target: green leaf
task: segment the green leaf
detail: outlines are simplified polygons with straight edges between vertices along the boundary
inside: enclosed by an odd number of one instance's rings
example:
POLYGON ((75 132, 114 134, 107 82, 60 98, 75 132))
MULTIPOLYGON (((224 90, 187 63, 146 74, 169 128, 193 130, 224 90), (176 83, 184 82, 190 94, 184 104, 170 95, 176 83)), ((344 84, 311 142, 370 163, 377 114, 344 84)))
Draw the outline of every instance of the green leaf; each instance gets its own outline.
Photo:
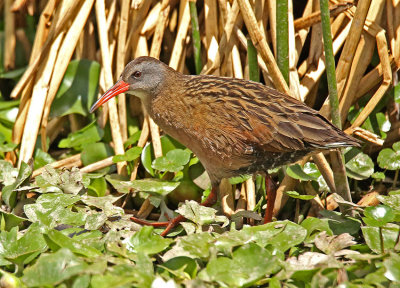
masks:
POLYGON ((24 235, 18 239, 17 236, 17 228, 12 228, 10 232, 2 231, 0 235, 0 256, 15 263, 16 262, 22 262, 34 253, 43 252, 47 249, 47 245, 41 233, 36 225, 31 225, 24 235))
POLYGON ((58 231, 54 230, 51 230, 46 234, 53 243, 62 248, 66 248, 75 253, 76 254, 82 255, 91 258, 91 257, 95 257, 101 255, 100 251, 77 240, 71 238, 58 231))
POLYGON ((287 167, 286 172, 289 176, 295 179, 306 181, 317 180, 320 174, 318 170, 315 165, 315 164, 311 163, 307 164, 306 162, 307 166, 306 164, 303 169, 299 164, 295 164, 287 167))
POLYGON ((389 196, 378 195, 377 198, 379 201, 395 210, 399 211, 400 209, 400 194, 389 194, 389 196))
POLYGON ((18 175, 14 182, 4 187, 2 191, 2 199, 5 203, 8 206, 12 208, 15 207, 16 203, 17 192, 16 189, 20 187, 30 176, 32 172, 32 171, 29 165, 23 162, 22 162, 20 168, 18 172, 18 175))
POLYGON ((152 164, 152 168, 157 170, 159 171, 163 171, 176 172, 182 170, 184 166, 185 165, 189 162, 190 158, 191 152, 187 150, 178 149, 174 149, 166 153, 166 155, 158 158, 154 160, 152 164))
POLYGON ((53 167, 49 165, 46 165, 41 177, 37 179, 37 184, 42 190, 44 192, 51 187, 55 187, 54 191, 58 190, 68 194, 77 194, 85 188, 83 184, 83 179, 82 174, 78 168, 74 167, 70 170, 57 170, 53 167))
MULTIPOLYGON (((81 159, 84 166, 97 162, 113 155, 114 153, 111 147, 107 144, 100 142, 99 143, 95 143, 85 144, 81 153, 81 159)), ((105 170, 108 171, 108 169, 105 170)))
MULTIPOLYGON (((146 170, 151 176, 155 176, 154 171, 152 167, 152 163, 154 160, 154 156, 153 147, 151 142, 148 142, 143 149, 143 151, 141 155, 141 162, 146 170)), ((163 135, 160 139, 163 153, 165 154, 172 150, 177 149, 185 149, 185 147, 177 141, 171 137, 167 135, 163 135)))
POLYGON ((2 218, 2 227, 4 227, 5 232, 6 231, 10 231, 12 227, 13 228, 17 226, 23 222, 23 221, 27 221, 28 219, 20 217, 11 213, 10 213, 0 210, 0 214, 2 218))
POLYGON ((380 205, 376 206, 371 206, 364 209, 364 216, 363 220, 367 225, 376 227, 380 227, 384 226, 389 222, 393 221, 395 217, 395 215, 392 209, 388 206, 383 205, 380 205))
POLYGON ((349 161, 345 164, 346 169, 348 176, 354 179, 358 180, 362 180, 367 179, 371 176, 374 171, 374 164, 372 160, 368 155, 363 153, 360 150, 359 153, 349 161))
MULTIPOLYGON (((379 232, 379 227, 366 226, 361 228, 366 243, 371 250, 376 253, 381 253, 380 239, 379 232)), ((384 246, 385 251, 389 250, 394 248, 397 242, 397 238, 400 231, 399 226, 394 224, 388 223, 386 226, 382 227, 381 226, 384 246)))
POLYGON ((179 182, 175 182, 163 181, 155 179, 152 179, 148 178, 150 179, 145 179, 129 181, 126 181, 130 187, 132 189, 133 189, 138 192, 145 192, 149 193, 153 195, 157 195, 166 196, 176 188, 178 187, 180 183, 179 182))
POLYGON ((75 275, 82 273, 88 265, 82 260, 73 254, 70 250, 64 248, 54 253, 41 255, 35 264, 25 269, 22 279, 25 284, 29 286, 51 286, 59 284, 64 280, 68 279, 75 275))
POLYGON ((295 191, 287 191, 284 193, 291 197, 296 199, 305 200, 310 200, 315 198, 317 196, 313 195, 302 195, 295 191))
POLYGON ((141 131, 138 131, 133 134, 125 141, 124 146, 125 149, 129 147, 131 145, 137 144, 135 143, 139 140, 141 133, 141 131))
POLYGON ((88 187, 88 195, 94 196, 101 197, 105 196, 107 188, 107 184, 105 178, 95 178, 97 179, 93 179, 88 187))
POLYGON ((370 176, 374 179, 379 180, 384 180, 386 176, 385 175, 383 172, 375 172, 370 176))
POLYGON ((143 149, 140 147, 136 146, 126 151, 125 154, 121 155, 115 155, 112 160, 113 160, 114 163, 125 161, 133 161, 140 157, 141 154, 143 149))
POLYGON ((206 224, 210 224, 216 222, 223 222, 223 227, 229 225, 229 220, 224 216, 216 216, 217 211, 213 208, 202 206, 198 202, 191 200, 193 201, 187 201, 177 209, 177 212, 186 218, 201 226, 206 224))
POLYGON ((229 183, 232 185, 238 184, 247 181, 247 180, 252 178, 252 175, 240 175, 242 176, 233 177, 229 178, 229 183))
POLYGON ((178 256, 186 256, 194 259, 198 259, 207 260, 210 255, 211 242, 215 241, 215 237, 208 233, 199 233, 197 234, 191 234, 186 236, 180 237, 176 239, 176 243, 170 250, 166 252, 163 256, 164 261, 168 261, 168 260, 178 256))
POLYGON ((390 253, 390 257, 384 260, 383 264, 386 270, 385 274, 384 274, 386 278, 387 278, 391 281, 400 282, 400 257, 399 255, 394 253, 390 253))
POLYGON ((141 252, 147 255, 153 255, 161 252, 168 248, 169 246, 174 240, 161 237, 153 232, 154 227, 150 226, 143 226, 140 230, 136 232, 133 236, 125 240, 124 243, 127 249, 133 253, 137 253, 141 252))
POLYGON ((335 235, 339 235, 344 233, 348 233, 352 235, 356 235, 359 231, 361 226, 361 222, 360 221, 350 217, 345 216, 338 212, 326 210, 323 210, 319 212, 322 216, 328 219, 329 226, 335 235))
POLYGON ((249 243, 240 247, 232 253, 232 259, 225 257, 219 257, 210 260, 205 270, 201 271, 199 275, 202 279, 219 283, 220 286, 236 287, 240 287, 254 285, 257 281, 270 274, 279 271, 280 267, 271 253, 267 250, 253 243, 249 243))
POLYGON ((40 149, 36 149, 34 159, 34 170, 38 169, 46 165, 54 162, 55 161, 51 156, 51 155, 47 153, 40 149))
POLYGON ((166 271, 169 271, 168 275, 171 277, 172 276, 178 277, 182 279, 192 279, 196 276, 197 272, 197 265, 195 260, 191 258, 184 256, 179 256, 171 259, 158 266, 157 270, 158 274, 162 274, 166 271))
POLYGON ((95 143, 101 140, 104 135, 104 131, 97 126, 95 121, 81 129, 73 133, 70 133, 67 138, 60 140, 58 147, 61 148, 74 148, 77 150, 81 150, 85 144, 95 143))
POLYGON ((94 101, 97 93, 100 71, 100 67, 99 63, 85 59, 79 60, 72 60, 69 64, 59 89, 51 107, 50 114, 51 117, 58 117, 74 113, 77 113, 87 117, 90 108, 94 101))
POLYGON ((393 146, 394 150, 389 148, 382 149, 379 154, 377 160, 377 161, 379 165, 382 169, 395 170, 396 170, 400 169, 400 146, 399 142, 393 144, 393 146))
POLYGON ((69 209, 65 208, 79 201, 81 197, 75 195, 58 193, 48 193, 40 196, 37 200, 35 204, 26 204, 24 207, 24 211, 28 218, 33 222, 38 222, 50 228, 57 226, 59 224, 82 225, 85 223, 85 214, 82 212, 73 212, 69 209))

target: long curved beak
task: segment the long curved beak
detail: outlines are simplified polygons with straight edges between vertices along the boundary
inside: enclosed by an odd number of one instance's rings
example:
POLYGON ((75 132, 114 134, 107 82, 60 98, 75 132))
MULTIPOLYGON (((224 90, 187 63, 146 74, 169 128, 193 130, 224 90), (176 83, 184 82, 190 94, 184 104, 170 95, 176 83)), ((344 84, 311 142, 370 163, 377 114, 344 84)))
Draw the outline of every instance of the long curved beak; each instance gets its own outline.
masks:
POLYGON ((98 108, 108 101, 112 98, 116 96, 129 90, 129 84, 121 80, 120 80, 102 95, 93 105, 90 110, 90 113, 92 113, 98 108))

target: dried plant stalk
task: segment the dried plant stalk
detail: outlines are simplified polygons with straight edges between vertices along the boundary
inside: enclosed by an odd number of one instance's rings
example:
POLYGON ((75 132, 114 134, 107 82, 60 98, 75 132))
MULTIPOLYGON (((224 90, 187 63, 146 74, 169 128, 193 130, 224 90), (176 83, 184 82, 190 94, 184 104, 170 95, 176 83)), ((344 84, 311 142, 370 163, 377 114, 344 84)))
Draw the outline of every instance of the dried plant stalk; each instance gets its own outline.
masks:
POLYGON ((10 12, 13 0, 5 0, 4 5, 4 19, 5 25, 4 32, 5 36, 4 47, 4 67, 6 71, 11 70, 15 68, 15 52, 16 42, 15 19, 15 14, 10 12))
POLYGON ((260 31, 254 14, 251 7, 250 3, 246 0, 238 0, 239 6, 245 23, 251 37, 252 41, 254 45, 257 49, 267 66, 275 85, 276 85, 277 89, 291 96, 291 93, 274 59, 271 51, 263 35, 260 31))
MULTIPOLYGON (((108 48, 108 37, 106 32, 105 13, 105 9, 104 0, 96 0, 95 7, 98 29, 100 41, 100 48, 102 57, 102 61, 103 67, 105 71, 105 83, 107 87, 111 87, 113 84, 113 80, 111 68, 111 60, 108 48)), ((124 149, 119 122, 116 101, 114 98, 108 101, 109 115, 110 119, 110 123, 115 152, 117 154, 124 154, 124 149)), ((126 162, 118 162, 117 165, 118 173, 122 173, 124 168, 126 166, 126 162)))
POLYGON ((234 204, 234 200, 232 188, 232 185, 230 184, 228 179, 223 179, 220 184, 219 189, 219 197, 220 195, 222 209, 224 213, 227 217, 230 217, 235 211, 234 204))
POLYGON ((372 0, 364 0, 358 2, 357 8, 352 23, 348 37, 345 44, 336 69, 336 74, 338 89, 338 95, 340 101, 346 84, 347 78, 350 71, 351 65, 353 58, 356 49, 363 30, 363 26, 372 0))
MULTIPOLYGON (((65 168, 80 167, 82 166, 81 155, 82 154, 78 154, 74 155, 65 159, 64 159, 48 164, 54 168, 58 169, 59 168, 65 168)), ((32 176, 33 178, 41 174, 45 171, 45 167, 42 167, 38 169, 33 171, 32 176)))
POLYGON ((81 8, 75 18, 66 34, 62 44, 59 51, 57 58, 54 65, 54 71, 51 80, 42 118, 41 132, 42 148, 45 151, 47 151, 47 147, 45 147, 46 139, 46 129, 51 105, 56 95, 61 83, 80 36, 82 32, 93 5, 94 0, 89 0, 84 2, 81 8))
MULTIPOLYGON (((254 180, 252 179, 248 179, 245 183, 246 190, 247 208, 248 211, 254 211, 256 203, 255 191, 255 187, 254 180)), ((254 219, 249 219, 249 223, 250 225, 254 225, 254 219)))
POLYGON ((27 163, 31 158, 33 154, 35 145, 44 108, 49 86, 48 87, 53 71, 54 65, 61 42, 64 36, 64 33, 60 33, 52 45, 48 55, 47 55, 39 68, 37 80, 36 79, 32 94, 32 99, 30 104, 24 131, 21 142, 21 147, 18 162, 18 168, 23 162, 27 163))

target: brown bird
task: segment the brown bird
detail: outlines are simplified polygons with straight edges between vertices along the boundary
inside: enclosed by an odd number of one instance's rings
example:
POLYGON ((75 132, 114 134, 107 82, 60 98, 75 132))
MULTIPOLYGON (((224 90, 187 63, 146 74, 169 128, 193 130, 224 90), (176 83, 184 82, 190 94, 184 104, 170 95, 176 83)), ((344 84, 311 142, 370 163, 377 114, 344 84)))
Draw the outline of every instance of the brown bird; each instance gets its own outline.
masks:
MULTIPOLYGON (((147 57, 139 57, 126 65, 118 82, 103 95, 91 108, 92 112, 113 97, 124 92, 140 98, 147 112, 165 133, 170 135, 192 150, 202 163, 211 180, 212 188, 210 195, 201 205, 210 206, 216 202, 218 189, 221 179, 246 174, 265 173, 269 169, 297 161, 309 153, 329 149, 350 146, 359 146, 359 142, 338 129, 316 111, 297 100, 274 89, 256 82, 239 79, 204 75, 187 75, 181 74, 155 58, 147 57)), ((276 194, 267 180, 267 209, 264 222, 270 222, 276 194)), ((162 235, 166 235, 171 228, 185 218, 181 216, 159 225, 169 225, 162 235)), ((134 219, 138 222, 145 224, 150 223, 134 219)))

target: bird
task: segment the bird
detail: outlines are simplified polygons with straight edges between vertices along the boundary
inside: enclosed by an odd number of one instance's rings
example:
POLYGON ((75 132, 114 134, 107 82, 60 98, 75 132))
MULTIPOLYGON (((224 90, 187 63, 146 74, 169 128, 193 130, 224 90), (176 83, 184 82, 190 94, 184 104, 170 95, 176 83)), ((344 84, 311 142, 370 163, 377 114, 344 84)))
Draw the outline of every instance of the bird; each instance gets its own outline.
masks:
MULTIPOLYGON (((264 219, 265 223, 272 221, 272 209, 274 204, 276 191, 267 174, 267 170, 297 161, 309 154, 326 150, 351 146, 360 146, 360 141, 346 134, 315 110, 294 98, 262 83, 241 79, 208 75, 189 75, 180 73, 157 59, 142 55, 127 64, 116 84, 103 94, 93 105, 89 112, 94 111, 109 100, 122 92, 140 98, 147 113, 164 132, 176 139, 191 150, 198 158, 209 175, 212 189, 207 199, 200 205, 211 206, 216 202, 219 185, 222 179, 248 174, 266 174, 267 206, 264 219)), ((165 236, 178 223, 185 219, 179 216, 167 222, 152 223, 135 218, 133 220, 142 224, 157 226, 168 226, 161 235, 165 236)))

